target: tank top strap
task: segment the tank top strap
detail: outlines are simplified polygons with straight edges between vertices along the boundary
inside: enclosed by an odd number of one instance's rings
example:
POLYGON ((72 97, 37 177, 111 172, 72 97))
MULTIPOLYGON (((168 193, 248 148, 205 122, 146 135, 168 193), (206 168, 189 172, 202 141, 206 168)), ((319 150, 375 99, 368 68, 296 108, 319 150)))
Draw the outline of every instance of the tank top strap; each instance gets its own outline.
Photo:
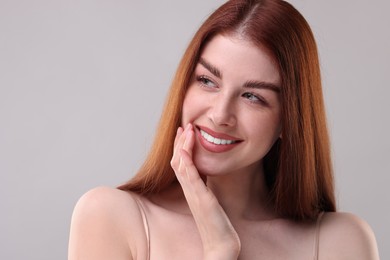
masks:
POLYGON ((318 260, 319 254, 319 239, 320 231, 321 221, 324 214, 324 212, 320 212, 317 218, 316 224, 316 228, 314 242, 314 247, 313 252, 314 250, 314 255, 313 259, 316 260, 318 260))
POLYGON ((137 195, 135 198, 135 200, 137 204, 142 217, 144 228, 145 233, 147 242, 147 258, 145 259, 149 260, 150 258, 150 236, 149 227, 145 211, 143 204, 141 200, 137 195))

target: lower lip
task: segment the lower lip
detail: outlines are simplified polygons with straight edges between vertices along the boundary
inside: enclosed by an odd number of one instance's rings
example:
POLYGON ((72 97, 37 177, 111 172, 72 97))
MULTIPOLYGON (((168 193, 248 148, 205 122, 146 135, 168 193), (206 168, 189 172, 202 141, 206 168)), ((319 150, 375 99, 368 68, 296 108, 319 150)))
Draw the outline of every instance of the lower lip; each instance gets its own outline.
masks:
POLYGON ((196 133, 198 137, 198 139, 203 148, 209 152, 218 153, 226 152, 236 147, 240 142, 235 143, 231 144, 219 145, 209 142, 201 135, 200 130, 196 128, 196 133))

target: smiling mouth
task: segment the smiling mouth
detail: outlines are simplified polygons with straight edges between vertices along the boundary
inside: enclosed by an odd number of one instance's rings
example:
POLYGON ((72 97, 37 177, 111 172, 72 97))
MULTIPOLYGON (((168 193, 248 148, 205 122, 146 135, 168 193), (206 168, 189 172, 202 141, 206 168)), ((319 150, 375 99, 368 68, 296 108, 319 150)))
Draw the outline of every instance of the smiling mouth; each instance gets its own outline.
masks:
POLYGON ((228 145, 240 142, 239 140, 231 140, 218 138, 211 135, 204 131, 205 130, 199 129, 200 131, 201 136, 210 143, 217 145, 228 145))

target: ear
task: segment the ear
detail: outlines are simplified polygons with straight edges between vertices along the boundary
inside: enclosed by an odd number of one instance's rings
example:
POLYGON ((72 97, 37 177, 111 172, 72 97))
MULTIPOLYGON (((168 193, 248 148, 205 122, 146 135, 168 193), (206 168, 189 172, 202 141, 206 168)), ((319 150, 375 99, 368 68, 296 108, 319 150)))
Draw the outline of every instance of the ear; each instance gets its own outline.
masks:
POLYGON ((283 130, 282 132, 283 128, 281 122, 278 131, 279 129, 279 136, 278 136, 281 140, 283 137, 282 136, 283 130))

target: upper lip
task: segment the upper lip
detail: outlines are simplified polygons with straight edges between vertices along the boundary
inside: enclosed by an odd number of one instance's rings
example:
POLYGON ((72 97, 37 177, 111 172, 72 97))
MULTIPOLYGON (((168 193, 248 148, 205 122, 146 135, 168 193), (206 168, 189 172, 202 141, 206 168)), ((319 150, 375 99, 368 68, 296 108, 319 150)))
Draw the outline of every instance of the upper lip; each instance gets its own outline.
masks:
POLYGON ((199 129, 204 131, 214 137, 221 139, 236 141, 241 141, 243 140, 236 137, 223 133, 216 132, 206 127, 202 126, 197 126, 199 129))

